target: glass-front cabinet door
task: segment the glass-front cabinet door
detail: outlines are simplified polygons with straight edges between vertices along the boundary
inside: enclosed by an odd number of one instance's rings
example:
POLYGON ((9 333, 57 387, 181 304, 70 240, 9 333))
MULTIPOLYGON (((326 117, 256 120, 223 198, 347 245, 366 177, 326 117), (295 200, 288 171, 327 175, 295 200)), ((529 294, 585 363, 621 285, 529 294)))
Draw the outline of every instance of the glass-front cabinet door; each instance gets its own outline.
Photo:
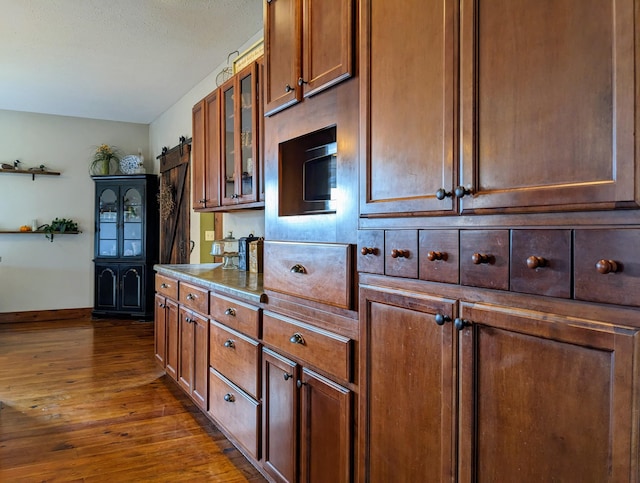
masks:
POLYGON ((222 86, 222 157, 221 164, 222 182, 221 190, 223 195, 222 204, 227 205, 252 202, 257 201, 257 135, 257 65, 254 63, 241 71, 222 86))
POLYGON ((123 251, 122 253, 124 257, 138 257, 142 255, 142 197, 139 188, 125 188, 123 198, 123 251))
POLYGON ((118 187, 107 187, 98 193, 98 210, 99 208, 97 227, 97 255, 101 257, 118 257, 118 249, 118 191, 118 187))

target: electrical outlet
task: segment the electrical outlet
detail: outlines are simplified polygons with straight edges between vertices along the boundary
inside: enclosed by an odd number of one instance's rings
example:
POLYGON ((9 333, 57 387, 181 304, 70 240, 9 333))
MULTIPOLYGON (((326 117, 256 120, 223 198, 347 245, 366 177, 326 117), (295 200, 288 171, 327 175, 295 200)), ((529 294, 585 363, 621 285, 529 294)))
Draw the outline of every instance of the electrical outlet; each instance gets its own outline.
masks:
POLYGON ((205 241, 214 241, 215 239, 215 231, 211 230, 206 230, 205 233, 205 241))

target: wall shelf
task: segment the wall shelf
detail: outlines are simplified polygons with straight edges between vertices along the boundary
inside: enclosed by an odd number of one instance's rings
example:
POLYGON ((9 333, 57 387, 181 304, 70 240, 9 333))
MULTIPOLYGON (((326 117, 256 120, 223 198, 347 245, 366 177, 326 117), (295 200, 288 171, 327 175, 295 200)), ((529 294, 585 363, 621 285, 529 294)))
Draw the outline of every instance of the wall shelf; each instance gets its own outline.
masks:
POLYGON ((0 169, 0 173, 19 174, 28 174, 32 176, 32 180, 35 180, 35 175, 41 175, 58 176, 62 173, 56 171, 34 170, 10 169, 0 169))
POLYGON ((38 234, 47 236, 52 242, 55 235, 76 235, 82 232, 80 231, 66 231, 62 232, 58 231, 51 232, 41 231, 30 231, 8 230, 0 230, 0 234, 8 234, 29 235, 38 234))

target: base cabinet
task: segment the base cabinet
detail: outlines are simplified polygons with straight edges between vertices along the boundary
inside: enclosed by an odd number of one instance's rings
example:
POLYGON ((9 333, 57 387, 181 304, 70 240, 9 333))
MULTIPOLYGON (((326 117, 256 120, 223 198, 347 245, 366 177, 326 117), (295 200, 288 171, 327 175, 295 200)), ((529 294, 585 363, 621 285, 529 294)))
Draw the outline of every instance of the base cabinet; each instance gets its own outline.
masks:
POLYGON ((263 349, 263 422, 264 452, 263 467, 274 480, 280 482, 347 482, 352 481, 351 458, 352 404, 351 391, 268 349, 263 349))
POLYGON ((208 319, 193 311, 180 307, 178 324, 179 328, 179 352, 177 378, 179 384, 192 398, 199 407, 206 410, 207 404, 208 370, 209 365, 208 360, 208 319))
POLYGON ((155 315, 154 319, 155 329, 155 338, 154 342, 156 362, 170 375, 175 379, 175 370, 177 358, 177 338, 178 316, 178 305, 173 301, 160 294, 156 294, 155 299, 155 315))
POLYGON ((362 379, 360 474, 364 482, 406 481, 511 481, 528 482, 551 481, 636 481, 635 452, 638 446, 637 383, 632 377, 637 371, 638 329, 613 325, 610 320, 590 320, 484 302, 473 302, 423 293, 406 292, 363 284, 360 291, 362 316, 361 331, 361 367, 367 367, 362 379))

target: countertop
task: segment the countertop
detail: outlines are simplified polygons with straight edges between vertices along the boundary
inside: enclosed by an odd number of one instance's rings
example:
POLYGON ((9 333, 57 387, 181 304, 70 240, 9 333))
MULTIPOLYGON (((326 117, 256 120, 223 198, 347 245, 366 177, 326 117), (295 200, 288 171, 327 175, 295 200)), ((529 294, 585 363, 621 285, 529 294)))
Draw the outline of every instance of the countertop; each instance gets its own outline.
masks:
POLYGON ((154 270, 158 273, 183 281, 204 287, 213 292, 243 299, 255 303, 266 302, 266 296, 263 290, 263 274, 234 269, 223 269, 220 263, 208 263, 206 264, 154 264, 154 270))

